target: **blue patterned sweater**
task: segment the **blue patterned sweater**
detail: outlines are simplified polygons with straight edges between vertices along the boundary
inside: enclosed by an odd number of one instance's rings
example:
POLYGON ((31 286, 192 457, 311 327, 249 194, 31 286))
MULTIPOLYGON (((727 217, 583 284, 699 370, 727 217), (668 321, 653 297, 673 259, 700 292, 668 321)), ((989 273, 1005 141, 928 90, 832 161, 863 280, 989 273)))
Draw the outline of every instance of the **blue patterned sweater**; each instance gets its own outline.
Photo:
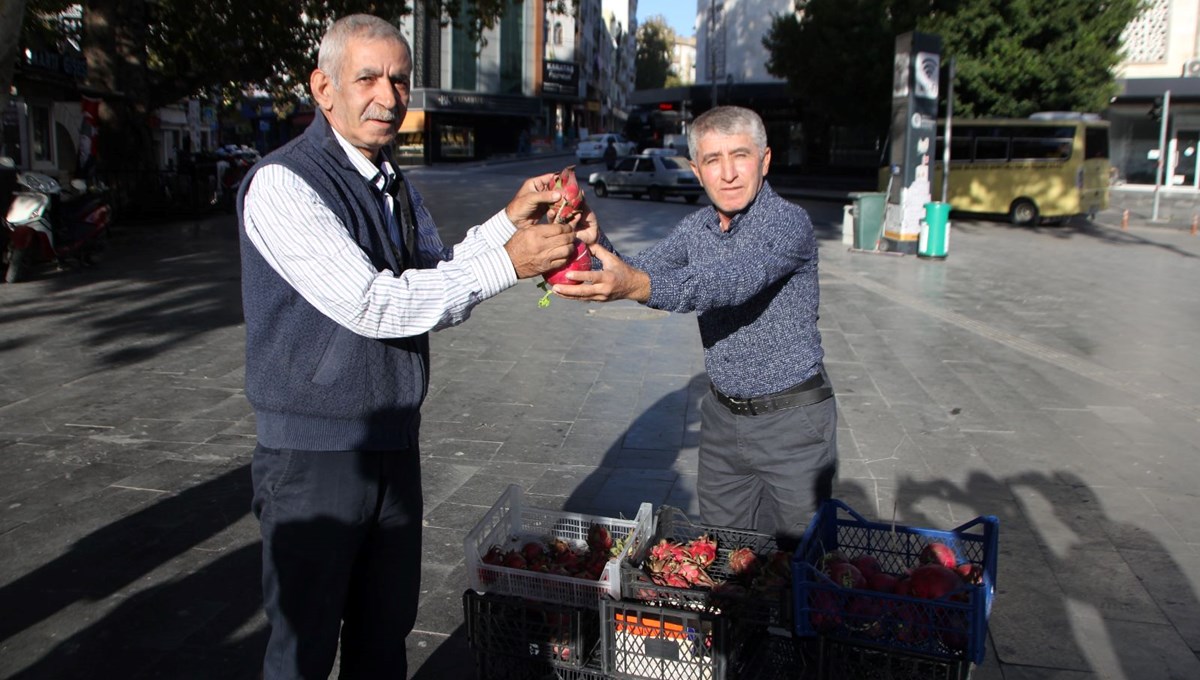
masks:
POLYGON ((819 301, 817 243, 807 211, 779 196, 766 182, 749 207, 733 218, 729 231, 721 232, 716 210, 708 206, 685 217, 666 238, 637 255, 623 259, 648 273, 652 284, 648 307, 675 312, 696 312, 710 381, 723 393, 740 399, 782 391, 816 374, 824 357, 817 325, 819 301))

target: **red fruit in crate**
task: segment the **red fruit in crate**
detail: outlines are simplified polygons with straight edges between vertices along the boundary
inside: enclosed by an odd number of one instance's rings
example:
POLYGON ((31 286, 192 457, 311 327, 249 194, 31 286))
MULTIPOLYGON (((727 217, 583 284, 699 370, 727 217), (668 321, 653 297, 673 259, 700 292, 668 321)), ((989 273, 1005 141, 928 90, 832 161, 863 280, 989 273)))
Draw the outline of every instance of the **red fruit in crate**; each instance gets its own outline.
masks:
POLYGON ((939 564, 925 564, 913 570, 911 577, 911 594, 917 598, 934 599, 940 598, 954 591, 962 586, 962 581, 957 572, 939 564))
POLYGON ((918 562, 923 565, 926 564, 937 564, 952 569, 958 564, 958 560, 952 548, 940 542, 931 542, 924 547, 918 555, 918 562))
POLYGON ((838 599, 833 593, 823 590, 819 590, 811 592, 810 603, 812 608, 811 621, 814 627, 821 632, 828 632, 840 626, 842 621, 841 613, 841 604, 838 599))
POLYGON ((892 591, 894 594, 904 596, 911 596, 911 575, 906 575, 899 578, 892 591))
POLYGON ((758 557, 754 551, 748 547, 742 547, 731 552, 728 559, 729 570, 734 576, 751 575, 757 571, 759 563, 758 557))
POLYGON ((613 546, 613 539, 607 528, 599 524, 592 524, 589 529, 587 536, 587 543, 590 548, 597 553, 606 554, 613 546))
POLYGON ((955 567, 955 570, 963 581, 971 585, 982 585, 983 581, 983 568, 979 565, 966 562, 955 567))
POLYGON ((873 591, 887 593, 894 593, 899 580, 897 576, 883 572, 876 572, 867 578, 867 588, 873 591))
POLYGON ((502 565, 504 561, 504 551, 499 546, 493 545, 489 549, 481 559, 483 563, 491 565, 502 565))
POLYGON ((707 568, 715 560, 717 552, 717 545, 706 533, 700 537, 689 542, 686 547, 689 558, 701 568, 707 568))
POLYGON ((846 557, 839 550, 833 550, 825 553, 818 562, 817 566, 820 571, 828 573, 828 568, 834 564, 848 561, 846 557))
POLYGON ((511 550, 504 554, 503 566, 510 568, 521 569, 525 569, 529 566, 521 552, 515 550, 511 550))
POLYGON ((829 570, 829 575, 836 585, 843 588, 852 589, 862 589, 866 587, 866 580, 858 569, 848 562, 840 562, 832 565, 829 570))
POLYGON ((527 562, 534 562, 542 560, 546 557, 546 552, 545 548, 541 543, 535 542, 529 542, 524 545, 522 549, 522 553, 527 562))
POLYGON ((927 610, 915 603, 904 602, 897 605, 894 610, 893 625, 893 630, 897 640, 910 644, 914 644, 922 642, 928 638, 930 631, 930 623, 927 610))
POLYGON ((884 634, 885 630, 882 622, 885 609, 884 603, 878 598, 874 596, 860 596, 851 598, 845 612, 845 622, 848 627, 869 637, 878 637, 884 634))
POLYGON ((850 561, 860 572, 864 577, 868 579, 873 575, 882 571, 877 559, 872 555, 864 554, 856 557, 850 561))
POLYGON ((934 624, 939 639, 946 647, 956 651, 965 651, 968 645, 967 626, 967 613, 959 610, 939 609, 934 612, 934 624))

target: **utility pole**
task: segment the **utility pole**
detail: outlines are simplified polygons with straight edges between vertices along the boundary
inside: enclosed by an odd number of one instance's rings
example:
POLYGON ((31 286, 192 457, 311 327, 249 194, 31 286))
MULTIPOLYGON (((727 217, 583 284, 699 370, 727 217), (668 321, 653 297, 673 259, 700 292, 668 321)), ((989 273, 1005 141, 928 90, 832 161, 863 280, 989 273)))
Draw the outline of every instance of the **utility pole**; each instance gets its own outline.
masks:
POLYGON ((1170 103, 1170 90, 1165 90, 1163 98, 1163 103, 1160 127, 1160 135, 1155 185, 1151 221, 1158 221, 1159 217, 1160 193, 1160 186, 1163 181, 1164 165, 1166 158, 1167 133, 1169 121, 1170 103))

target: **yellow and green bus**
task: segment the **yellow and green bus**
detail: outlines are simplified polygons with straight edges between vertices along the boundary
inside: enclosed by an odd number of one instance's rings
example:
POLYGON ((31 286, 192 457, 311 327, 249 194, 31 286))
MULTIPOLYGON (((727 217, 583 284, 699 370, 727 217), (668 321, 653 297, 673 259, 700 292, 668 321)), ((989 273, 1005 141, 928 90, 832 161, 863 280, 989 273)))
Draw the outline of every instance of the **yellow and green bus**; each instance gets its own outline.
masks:
MULTIPOLYGON (((950 169, 946 200, 954 211, 1006 216, 1014 224, 1035 225, 1043 221, 1058 222, 1077 215, 1092 216, 1109 206, 1110 167, 1109 154, 1109 123, 1092 114, 1039 114, 1027 119, 953 119, 950 131, 950 169)), ((942 167, 945 121, 939 121, 931 191, 935 200, 942 196, 942 167)))

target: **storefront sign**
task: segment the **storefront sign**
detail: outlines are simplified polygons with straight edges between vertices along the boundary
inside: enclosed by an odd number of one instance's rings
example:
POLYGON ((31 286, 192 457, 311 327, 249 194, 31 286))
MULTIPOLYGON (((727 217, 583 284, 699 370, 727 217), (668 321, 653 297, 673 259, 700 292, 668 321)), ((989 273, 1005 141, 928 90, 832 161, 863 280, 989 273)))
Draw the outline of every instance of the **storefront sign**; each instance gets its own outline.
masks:
POLYGON ((545 60, 543 64, 543 83, 542 90, 543 94, 578 96, 579 92, 579 71, 577 63, 549 60, 545 60))
POLYGON ((26 63, 31 67, 38 70, 60 73, 75 79, 81 80, 87 77, 87 64, 85 59, 79 56, 61 54, 56 52, 45 50, 30 50, 26 52, 27 58, 26 63))

